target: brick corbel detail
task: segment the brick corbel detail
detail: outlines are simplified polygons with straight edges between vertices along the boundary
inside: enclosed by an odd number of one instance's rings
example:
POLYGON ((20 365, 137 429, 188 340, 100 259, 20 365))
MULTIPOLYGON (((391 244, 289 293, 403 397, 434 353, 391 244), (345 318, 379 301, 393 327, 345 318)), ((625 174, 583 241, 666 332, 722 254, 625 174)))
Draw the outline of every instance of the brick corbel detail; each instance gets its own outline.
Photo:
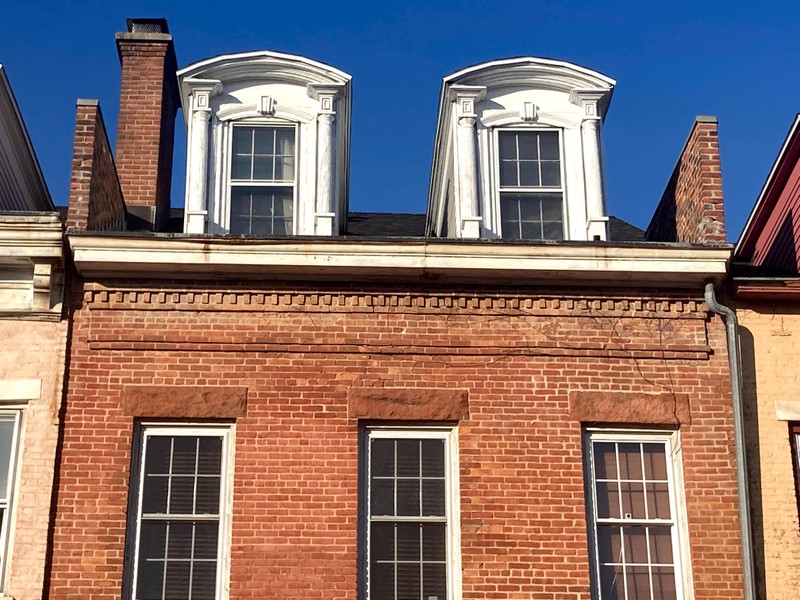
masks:
POLYGON ((373 388, 350 388, 348 396, 348 417, 355 419, 412 421, 456 421, 468 418, 468 392, 464 390, 438 389, 373 388))
POLYGON ((123 413, 131 417, 150 418, 171 418, 194 419, 208 418, 219 419, 232 419, 246 416, 247 406, 247 387, 207 387, 185 386, 126 386, 123 395, 123 413))
POLYGON ((688 394, 658 393, 651 394, 635 393, 574 391, 569 394, 570 418, 583 423, 598 423, 652 425, 668 425, 677 426, 691 424, 691 415, 688 394))

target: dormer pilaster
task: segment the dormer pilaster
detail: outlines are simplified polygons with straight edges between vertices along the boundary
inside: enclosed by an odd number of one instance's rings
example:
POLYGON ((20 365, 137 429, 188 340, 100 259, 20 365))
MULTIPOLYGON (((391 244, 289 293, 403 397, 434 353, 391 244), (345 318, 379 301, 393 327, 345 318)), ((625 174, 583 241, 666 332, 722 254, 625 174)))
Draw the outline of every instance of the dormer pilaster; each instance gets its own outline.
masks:
POLYGON ((322 84, 312 83, 307 85, 308 95, 319 102, 319 111, 317 117, 317 192, 314 215, 314 234, 328 236, 332 235, 337 231, 335 197, 336 160, 335 151, 335 135, 336 101, 343 91, 344 84, 322 84))
POLYGON ((454 115, 457 123, 456 146, 455 154, 457 178, 456 193, 459 208, 460 238, 475 239, 481 237, 481 222, 478 173, 478 144, 476 128, 477 119, 476 104, 485 97, 486 88, 482 86, 453 85, 450 90, 450 99, 454 104, 454 115))

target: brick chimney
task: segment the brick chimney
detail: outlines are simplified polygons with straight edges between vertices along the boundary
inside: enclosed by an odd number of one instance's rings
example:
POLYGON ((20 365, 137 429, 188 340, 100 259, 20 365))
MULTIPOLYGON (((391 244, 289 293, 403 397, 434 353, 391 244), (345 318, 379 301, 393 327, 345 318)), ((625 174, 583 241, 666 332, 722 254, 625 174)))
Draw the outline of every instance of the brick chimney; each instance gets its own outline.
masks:
POLYGON ((131 217, 129 224, 138 221, 141 227, 156 230, 161 229, 169 219, 175 120, 179 99, 176 71, 177 63, 172 39, 165 19, 153 18, 138 18, 126 20, 128 31, 116 34, 116 41, 122 72, 120 106, 117 136, 116 163, 125 202, 131 217))
POLYGON ((645 234, 645 239, 649 241, 707 244, 725 243, 727 238, 723 202, 717 118, 708 116, 698 116, 695 122, 659 204, 645 234))

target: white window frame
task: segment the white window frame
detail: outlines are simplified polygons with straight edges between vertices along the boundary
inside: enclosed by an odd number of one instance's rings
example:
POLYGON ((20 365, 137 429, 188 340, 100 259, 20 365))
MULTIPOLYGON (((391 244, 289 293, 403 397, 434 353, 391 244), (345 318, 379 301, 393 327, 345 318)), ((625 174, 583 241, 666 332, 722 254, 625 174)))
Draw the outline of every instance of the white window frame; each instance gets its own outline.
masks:
MULTIPOLYGON (((677 600, 693 600, 694 596, 692 578, 683 476, 681 445, 678 431, 635 429, 589 428, 584 429, 584 479, 587 502, 587 520, 591 568, 592 594, 593 599, 600 599, 600 563, 597 536, 597 502, 594 469, 593 442, 642 443, 665 444, 669 490, 672 531, 672 547, 676 585, 677 600)), ((603 519, 604 522, 616 522, 625 523, 627 519, 603 519)), ((641 523, 665 523, 669 522, 650 519, 641 523)))
POLYGON ((260 187, 292 187, 292 206, 293 214, 291 235, 296 235, 299 229, 298 196, 301 154, 300 149, 300 128, 298 123, 294 122, 275 119, 260 119, 246 118, 225 123, 225 140, 223 145, 225 149, 219 166, 223 172, 223 205, 219 217, 220 225, 226 232, 230 232, 232 204, 231 199, 232 189, 237 186, 260 187), (232 175, 233 151, 233 142, 234 132, 237 127, 245 127, 264 128, 268 127, 290 129, 294 131, 294 170, 292 182, 274 180, 254 180, 250 181, 236 180, 235 184, 232 175))
POLYGON ((493 148, 492 167, 492 176, 495 182, 492 199, 495 217, 494 222, 494 228, 497 236, 503 240, 501 204, 501 193, 559 193, 561 197, 562 231, 562 240, 569 240, 569 233, 566 180, 564 132, 563 128, 555 127, 529 126, 513 125, 515 126, 500 126, 492 128, 492 144, 493 148), (561 184, 558 188, 552 187, 533 187, 529 186, 513 187, 505 187, 501 185, 500 172, 501 166, 500 143, 500 133, 514 133, 515 132, 535 133, 548 132, 556 132, 558 136, 560 180, 561 184))
POLYGON ((136 599, 140 537, 144 476, 144 464, 147 438, 159 436, 223 436, 221 464, 219 522, 215 600, 228 600, 230 585, 230 558, 234 460, 234 441, 235 437, 234 424, 174 423, 152 422, 138 423, 135 431, 133 459, 131 472, 130 503, 128 526, 128 546, 125 581, 128 592, 124 597, 128 600, 136 599))
POLYGON ((445 443, 445 460, 446 560, 447 597, 438 600, 461 600, 461 556, 458 445, 457 426, 420 426, 366 426, 363 431, 361 456, 362 490, 362 513, 364 517, 363 535, 361 540, 362 548, 363 597, 367 600, 385 600, 369 598, 370 530, 371 517, 370 510, 370 455, 369 451, 371 439, 442 439, 445 443))
POLYGON ((17 469, 17 463, 19 455, 22 418, 22 411, 18 409, 1 408, 0 415, 7 417, 11 417, 14 422, 13 435, 10 448, 8 478, 6 483, 7 487, 7 498, 4 503, 0 498, 0 505, 5 509, 0 527, 0 592, 5 589, 5 578, 9 556, 11 533, 13 526, 13 517, 12 513, 14 506, 15 488, 17 469))

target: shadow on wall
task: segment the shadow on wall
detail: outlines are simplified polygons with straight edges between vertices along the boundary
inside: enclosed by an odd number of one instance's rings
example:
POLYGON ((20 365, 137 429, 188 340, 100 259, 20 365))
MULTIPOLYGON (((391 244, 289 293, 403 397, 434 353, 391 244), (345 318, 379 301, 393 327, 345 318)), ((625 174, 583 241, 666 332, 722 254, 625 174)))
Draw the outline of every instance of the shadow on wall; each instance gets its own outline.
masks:
POLYGON ((739 327, 741 358, 745 433, 747 453, 748 479, 750 490, 751 521, 754 563, 754 576, 756 583, 756 595, 759 600, 766 600, 764 535, 763 534, 763 493, 761 481, 761 460, 759 440, 759 427, 754 340, 751 332, 745 327, 739 327))

